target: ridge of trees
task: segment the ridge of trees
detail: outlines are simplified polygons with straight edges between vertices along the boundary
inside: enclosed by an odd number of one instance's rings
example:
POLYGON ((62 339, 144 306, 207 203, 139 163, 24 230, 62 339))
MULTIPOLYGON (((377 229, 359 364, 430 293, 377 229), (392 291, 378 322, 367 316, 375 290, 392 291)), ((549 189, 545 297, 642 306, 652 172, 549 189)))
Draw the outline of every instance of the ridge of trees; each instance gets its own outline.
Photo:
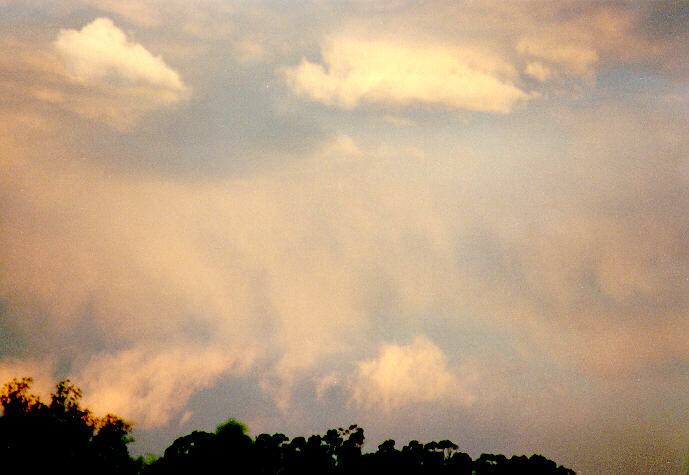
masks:
POLYGON ((127 447, 135 439, 131 436, 132 424, 112 414, 99 418, 80 406, 81 391, 68 380, 58 383, 48 403, 41 401, 40 397, 30 392, 32 378, 20 378, 6 383, 0 392, 0 465, 8 474, 21 471, 32 473, 75 474, 172 475, 187 474, 303 475, 308 474, 331 475, 361 474, 434 475, 534 474, 539 475, 569 475, 575 472, 537 454, 507 457, 503 455, 484 453, 474 460, 449 439, 424 443, 414 440, 397 450, 395 440, 389 439, 378 445, 376 452, 363 453, 364 429, 355 424, 346 428, 330 429, 324 435, 298 436, 291 439, 282 433, 270 434, 263 433, 253 438, 247 434, 247 427, 233 418, 217 426, 215 432, 195 431, 178 438, 166 449, 162 457, 132 458, 127 447))

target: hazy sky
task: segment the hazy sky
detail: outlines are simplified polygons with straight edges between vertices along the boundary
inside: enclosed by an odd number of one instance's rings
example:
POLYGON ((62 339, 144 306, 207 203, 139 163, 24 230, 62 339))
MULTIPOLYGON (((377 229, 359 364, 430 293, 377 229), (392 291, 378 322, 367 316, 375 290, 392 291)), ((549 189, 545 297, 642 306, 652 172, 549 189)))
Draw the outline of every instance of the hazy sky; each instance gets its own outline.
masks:
POLYGON ((84 389, 85 403, 98 413, 109 411, 136 422, 136 452, 162 451, 175 437, 234 417, 247 423, 252 434, 281 431, 295 437, 353 423, 365 427, 370 449, 389 436, 399 441, 450 438, 468 453, 540 453, 580 472, 679 472, 689 459, 689 3, 681 1, 635 2, 567 1, 278 1, 0 0, 0 378, 33 374, 40 390, 67 376, 84 389))

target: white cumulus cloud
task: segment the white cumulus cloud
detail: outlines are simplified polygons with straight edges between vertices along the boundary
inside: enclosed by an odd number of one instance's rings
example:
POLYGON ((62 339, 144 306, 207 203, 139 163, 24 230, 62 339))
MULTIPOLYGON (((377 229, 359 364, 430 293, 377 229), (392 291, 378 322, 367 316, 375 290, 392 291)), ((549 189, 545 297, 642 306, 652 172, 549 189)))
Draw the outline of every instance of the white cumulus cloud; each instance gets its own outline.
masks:
POLYGON ((188 97, 190 89, 182 80, 178 72, 165 63, 161 57, 154 55, 141 45, 133 41, 107 17, 96 19, 79 30, 73 29, 62 29, 52 44, 62 64, 67 81, 82 86, 71 92, 67 108, 88 119, 101 119, 117 128, 126 129, 133 124, 146 112, 178 102, 188 97))
POLYGON ((286 78, 289 85, 296 93, 323 103, 349 109, 355 107, 364 102, 398 106, 417 104, 437 105, 453 109, 501 113, 509 113, 517 103, 528 99, 529 95, 509 80, 514 74, 511 66, 493 55, 460 46, 446 46, 442 44, 422 44, 343 36, 338 36, 325 42, 322 48, 323 64, 315 63, 303 58, 300 64, 286 70, 286 78))
POLYGON ((62 56, 75 80, 86 83, 107 79, 123 81, 127 83, 142 83, 167 89, 182 92, 185 87, 178 74, 159 57, 153 55, 141 45, 128 40, 124 32, 115 26, 111 19, 105 18, 98 18, 78 31, 73 29, 62 29, 54 43, 56 49, 62 56))
POLYGON ((358 371, 352 387, 353 401, 358 405, 366 407, 378 407, 388 411, 410 404, 443 400, 451 393, 460 394, 466 403, 471 402, 472 396, 466 391, 459 390, 457 378, 446 365, 446 358, 441 349, 424 336, 417 336, 410 345, 383 344, 378 359, 366 361, 359 363, 358 371))

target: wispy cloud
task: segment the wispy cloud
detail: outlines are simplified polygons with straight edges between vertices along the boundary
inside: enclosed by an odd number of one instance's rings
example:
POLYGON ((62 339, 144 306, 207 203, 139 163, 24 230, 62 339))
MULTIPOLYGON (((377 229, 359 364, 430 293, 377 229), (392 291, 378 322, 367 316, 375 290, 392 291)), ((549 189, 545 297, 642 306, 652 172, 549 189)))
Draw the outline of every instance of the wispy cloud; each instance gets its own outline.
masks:
MULTIPOLYGON (((593 48, 586 45, 571 43, 555 43, 551 37, 545 38, 526 37, 521 39, 517 45, 517 51, 531 59, 535 59, 552 64, 551 68, 555 68, 565 74, 580 76, 591 74, 598 59, 598 54, 593 48)), ((538 63, 529 63, 531 74, 535 74, 541 80, 546 79, 545 72, 551 70, 538 63)))
POLYGON ((75 377, 84 384, 87 405, 99 413, 113 412, 135 421, 143 428, 161 427, 184 408, 190 397, 199 391, 214 384, 220 376, 236 376, 245 374, 253 356, 246 350, 195 347, 191 346, 157 349, 140 347, 112 354, 93 354, 75 377))

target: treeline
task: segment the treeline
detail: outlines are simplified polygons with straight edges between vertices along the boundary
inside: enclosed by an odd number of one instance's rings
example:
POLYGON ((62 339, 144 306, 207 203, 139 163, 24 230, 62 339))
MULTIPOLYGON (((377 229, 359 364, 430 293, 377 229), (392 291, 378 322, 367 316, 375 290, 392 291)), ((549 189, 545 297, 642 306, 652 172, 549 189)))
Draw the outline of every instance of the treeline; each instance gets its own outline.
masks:
POLYGON ((356 425, 329 430, 323 435, 289 438, 283 434, 261 434, 254 438, 250 437, 244 425, 232 419, 218 426, 215 432, 196 431, 175 440, 165 451, 163 457, 132 458, 127 447, 134 440, 131 436, 132 425, 111 414, 99 419, 80 405, 81 391, 68 381, 59 382, 48 403, 30 392, 31 378, 22 378, 5 384, 0 395, 0 467, 6 474, 20 471, 32 473, 155 475, 199 474, 294 475, 394 474, 405 475, 448 474, 549 474, 566 475, 575 473, 540 455, 507 457, 503 455, 483 454, 474 460, 450 440, 422 443, 414 440, 398 450, 394 440, 387 440, 380 444, 375 452, 363 453, 364 429, 356 425))
POLYGON ((136 474, 144 464, 131 458, 127 446, 134 439, 130 436, 132 425, 111 414, 101 418, 96 417, 88 410, 80 406, 81 391, 67 380, 59 383, 48 402, 44 402, 36 395, 30 392, 31 378, 15 379, 4 385, 0 394, 0 403, 3 412, 0 418, 0 473, 63 474, 85 475, 90 474, 136 474))

